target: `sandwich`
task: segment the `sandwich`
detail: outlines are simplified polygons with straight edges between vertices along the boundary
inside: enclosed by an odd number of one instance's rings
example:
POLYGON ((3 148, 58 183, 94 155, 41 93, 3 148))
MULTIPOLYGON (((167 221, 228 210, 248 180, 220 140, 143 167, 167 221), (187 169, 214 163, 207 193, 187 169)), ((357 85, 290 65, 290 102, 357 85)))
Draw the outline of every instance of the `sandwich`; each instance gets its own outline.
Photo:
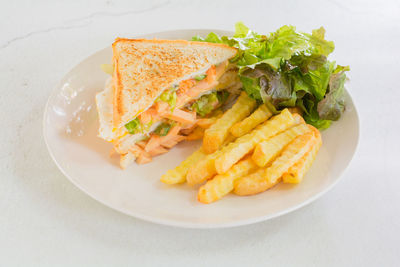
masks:
POLYGON ((112 77, 106 82, 105 89, 96 95, 96 101, 99 118, 99 137, 113 144, 113 151, 120 154, 120 167, 125 168, 134 161, 143 164, 151 161, 152 157, 165 153, 179 142, 183 141, 195 126, 198 119, 209 116, 223 105, 227 99, 235 97, 240 86, 237 76, 237 68, 229 62, 237 53, 236 49, 223 44, 178 40, 166 40, 124 39, 118 38, 112 45, 113 54, 111 71, 112 77))

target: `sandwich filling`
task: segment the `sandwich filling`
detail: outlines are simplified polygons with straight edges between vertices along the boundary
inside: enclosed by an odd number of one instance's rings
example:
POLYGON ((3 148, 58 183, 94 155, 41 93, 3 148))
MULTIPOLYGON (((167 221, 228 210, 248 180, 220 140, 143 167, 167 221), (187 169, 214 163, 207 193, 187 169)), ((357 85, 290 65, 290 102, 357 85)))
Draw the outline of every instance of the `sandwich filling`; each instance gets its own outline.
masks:
POLYGON ((190 124, 194 123, 198 115, 203 117, 213 111, 223 99, 222 94, 216 92, 218 80, 226 70, 228 63, 224 62, 217 66, 212 66, 203 74, 197 75, 189 79, 182 81, 178 84, 173 85, 162 93, 156 100, 154 104, 134 119, 125 125, 125 129, 128 133, 133 134, 149 131, 149 127, 155 123, 164 119, 168 119, 183 124, 190 124))

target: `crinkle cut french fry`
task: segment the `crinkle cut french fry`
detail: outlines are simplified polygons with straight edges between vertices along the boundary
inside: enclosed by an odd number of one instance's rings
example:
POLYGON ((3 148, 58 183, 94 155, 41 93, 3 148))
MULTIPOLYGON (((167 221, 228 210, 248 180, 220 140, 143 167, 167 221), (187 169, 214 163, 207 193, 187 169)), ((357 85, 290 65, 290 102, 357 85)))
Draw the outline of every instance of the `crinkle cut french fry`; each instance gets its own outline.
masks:
POLYGON ((317 143, 312 147, 310 151, 305 154, 302 158, 291 167, 289 168, 288 172, 284 174, 282 178, 284 183, 300 183, 303 179, 306 173, 309 169, 314 161, 317 154, 322 144, 322 141, 321 136, 318 130, 313 127, 314 133, 317 139, 317 143))
POLYGON ((263 167, 267 165, 272 160, 279 155, 279 154, 284 148, 287 145, 295 138, 300 135, 304 134, 311 131, 311 130, 307 125, 303 124, 299 124, 280 133, 256 145, 252 157, 254 161, 258 166, 263 167))
POLYGON ((269 110, 265 104, 262 104, 249 116, 242 121, 237 122, 235 125, 234 124, 230 130, 230 131, 235 137, 239 137, 249 132, 258 125, 262 123, 271 117, 272 115, 271 111, 269 110))
POLYGON ((221 150, 220 150, 208 155, 190 168, 189 169, 186 177, 188 185, 193 185, 201 183, 211 178, 216 174, 215 163, 215 159, 221 155, 221 150))
POLYGON ((296 124, 305 124, 305 121, 302 116, 297 113, 292 113, 293 116, 296 124))
POLYGON ((215 201, 221 198, 226 195, 233 190, 233 185, 235 180, 244 176, 255 170, 257 166, 249 156, 236 164, 226 173, 221 175, 217 175, 212 179, 202 186, 200 188, 198 192, 198 200, 203 203, 210 203, 215 201))
POLYGON ((229 129, 237 122, 243 119, 247 116, 252 112, 256 105, 256 101, 248 96, 246 92, 242 92, 238 99, 231 109, 227 110, 217 121, 206 130, 204 135, 203 142, 203 148, 204 152, 208 154, 212 153, 216 151, 221 147, 229 133, 229 129))
POLYGON ((259 169, 255 172, 249 175, 235 181, 234 185, 234 189, 233 191, 236 195, 240 195, 243 196, 256 194, 267 190, 271 188, 280 182, 281 180, 280 178, 273 182, 270 181, 265 179, 265 170, 266 169, 263 168, 259 169))
POLYGON ((199 149, 193 153, 187 158, 183 161, 182 161, 180 165, 173 169, 169 170, 163 175, 162 174, 161 180, 163 183, 170 184, 176 184, 185 182, 187 173, 190 167, 194 165, 199 161, 203 159, 206 155, 199 149))
POLYGON ((293 165, 310 150, 312 146, 316 144, 317 140, 314 133, 308 133, 297 137, 286 147, 282 153, 276 160, 272 162, 271 166, 266 169, 266 179, 272 182, 279 178, 293 165))
POLYGON ((236 137, 231 134, 228 134, 228 135, 223 144, 223 146, 225 146, 232 142, 236 140, 236 137))
POLYGON ((224 142, 223 147, 219 150, 211 154, 206 155, 206 157, 201 160, 195 165, 190 168, 187 174, 187 181, 189 185, 193 185, 201 183, 213 177, 217 173, 215 167, 215 159, 221 156, 224 150, 225 151, 227 146, 230 142, 235 140, 235 137, 232 135, 230 133, 224 142))
POLYGON ((226 148, 220 157, 215 160, 215 168, 219 174, 225 173, 230 168, 244 156, 248 153, 252 151, 255 146, 260 142, 267 139, 272 136, 280 132, 285 130, 294 124, 294 119, 291 113, 285 108, 280 114, 273 117, 269 120, 259 126, 251 132, 245 135, 240 137, 226 147, 226 148))
POLYGON ((277 181, 281 179, 282 175, 288 171, 290 167, 296 163, 300 159, 317 143, 317 139, 312 132, 297 137, 284 149, 282 153, 269 167, 261 169, 241 179, 236 182, 234 192, 239 195, 250 195, 262 192, 268 189, 273 185, 277 183, 277 181))

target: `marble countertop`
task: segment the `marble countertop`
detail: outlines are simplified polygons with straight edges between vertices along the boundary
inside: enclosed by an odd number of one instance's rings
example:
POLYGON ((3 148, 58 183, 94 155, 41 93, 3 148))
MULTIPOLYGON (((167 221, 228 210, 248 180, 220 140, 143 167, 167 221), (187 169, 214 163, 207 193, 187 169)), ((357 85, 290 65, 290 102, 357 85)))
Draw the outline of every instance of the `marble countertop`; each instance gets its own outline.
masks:
POLYGON ((398 106, 400 91, 398 84, 400 53, 400 5, 398 1, 285 1, 152 1, 26 1, 8 1, 0 10, 0 89, 1 121, 3 126, 0 132, 0 266, 243 266, 269 265, 274 266, 399 266, 400 216, 400 175, 398 169, 400 157, 398 106), (86 57, 110 44, 116 36, 131 37, 140 34, 175 29, 204 28, 232 29, 235 22, 241 20, 259 32, 272 31, 285 24, 291 24, 306 32, 323 25, 327 31, 327 38, 335 41, 336 49, 332 57, 342 64, 351 65, 349 88, 360 114, 361 134, 358 151, 340 183, 331 191, 315 202, 290 214, 268 221, 252 225, 218 230, 195 230, 174 228, 149 223, 123 215, 104 206, 87 196, 65 178, 50 158, 42 136, 42 118, 45 104, 49 94, 66 72, 86 57))

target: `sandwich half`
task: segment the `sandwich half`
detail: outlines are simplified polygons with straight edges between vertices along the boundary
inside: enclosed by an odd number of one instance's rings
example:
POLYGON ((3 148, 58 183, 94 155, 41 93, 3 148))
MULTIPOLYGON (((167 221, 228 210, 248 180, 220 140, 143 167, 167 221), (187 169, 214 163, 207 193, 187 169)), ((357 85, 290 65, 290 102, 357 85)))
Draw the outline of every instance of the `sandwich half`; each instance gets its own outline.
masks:
POLYGON ((185 139, 185 135, 189 133, 195 126, 198 119, 207 116, 220 107, 228 96, 232 97, 237 93, 239 85, 236 68, 228 62, 236 55, 236 49, 223 44, 177 40, 166 40, 122 39, 118 38, 112 45, 113 55, 112 77, 107 82, 104 90, 96 95, 96 101, 100 125, 98 136, 114 144, 114 151, 121 155, 120 166, 125 168, 136 159, 137 163, 146 163, 151 161, 152 157, 166 152, 177 143, 185 139))

